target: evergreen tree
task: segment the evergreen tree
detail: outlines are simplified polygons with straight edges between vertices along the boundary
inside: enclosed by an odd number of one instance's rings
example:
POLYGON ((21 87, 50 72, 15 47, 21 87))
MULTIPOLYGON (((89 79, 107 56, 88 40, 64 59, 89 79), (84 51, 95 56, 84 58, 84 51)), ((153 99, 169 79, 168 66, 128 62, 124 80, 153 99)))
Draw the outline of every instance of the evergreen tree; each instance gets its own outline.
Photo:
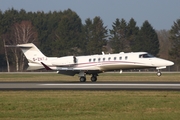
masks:
POLYGON ((137 39, 135 40, 134 51, 145 51, 150 53, 151 54, 156 56, 158 54, 159 50, 159 41, 157 35, 157 34, 153 28, 148 21, 145 21, 142 26, 139 32, 137 39))
POLYGON ((86 54, 97 54, 102 52, 103 51, 103 47, 107 44, 107 29, 102 20, 100 17, 96 17, 92 20, 91 20, 88 18, 85 22, 87 23, 84 26, 85 34, 86 44, 85 42, 86 46, 86 54))
POLYGON ((128 31, 127 38, 129 42, 130 50, 131 51, 133 52, 135 50, 133 48, 135 44, 138 34, 139 30, 139 27, 136 26, 136 23, 134 19, 132 18, 131 18, 128 24, 128 31))
POLYGON ((40 48, 43 53, 47 55, 51 54, 51 51, 47 45, 48 43, 47 39, 49 35, 47 31, 48 31, 47 24, 48 26, 47 18, 47 14, 43 13, 45 12, 39 12, 39 11, 30 15, 32 16, 31 19, 31 20, 33 24, 36 28, 38 33, 38 44, 35 44, 39 47, 37 48, 40 48))
POLYGON ((85 54, 89 54, 90 52, 89 53, 90 49, 88 48, 87 47, 91 40, 93 40, 93 24, 91 19, 89 18, 85 20, 85 25, 83 27, 83 36, 85 40, 84 44, 85 48, 83 49, 85 54))
POLYGON ((1 10, 0 13, 0 71, 2 71, 6 65, 5 57, 4 52, 4 45, 2 40, 3 26, 2 28, 3 24, 2 25, 3 21, 3 14, 1 10))
MULTIPOLYGON (((3 21, 3 14, 1 10, 0 11, 0 54, 3 54, 2 50, 3 52, 3 46, 2 37, 1 37, 3 33, 3 26, 2 28, 3 24, 2 25, 3 21)), ((1 60, 0 62, 1 64, 1 60)), ((1 59, 1 58, 0 57, 0 59, 1 59)))
POLYGON ((81 20, 77 14, 73 11, 69 9, 64 11, 60 21, 59 21, 57 29, 55 31, 55 38, 53 42, 53 51, 54 55, 58 56, 73 55, 77 55, 81 53, 81 41, 82 25, 81 20))
POLYGON ((175 23, 174 21, 174 24, 171 29, 170 32, 170 39, 172 43, 172 47, 170 51, 169 52, 170 56, 174 59, 174 63, 175 61, 178 66, 180 65, 180 19, 177 19, 175 23))
POLYGON ((130 51, 129 50, 129 41, 127 40, 128 30, 127 24, 125 20, 123 19, 122 18, 120 22, 119 19, 115 19, 117 20, 113 23, 112 27, 114 28, 111 30, 110 31, 110 43, 113 50, 113 52, 118 53, 123 51, 124 52, 130 51))

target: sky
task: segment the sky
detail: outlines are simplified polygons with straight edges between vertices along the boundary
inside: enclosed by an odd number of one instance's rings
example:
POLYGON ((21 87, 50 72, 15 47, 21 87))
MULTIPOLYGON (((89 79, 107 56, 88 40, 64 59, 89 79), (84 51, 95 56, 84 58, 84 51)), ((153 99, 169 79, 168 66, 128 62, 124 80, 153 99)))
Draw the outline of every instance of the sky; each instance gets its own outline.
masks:
POLYGON ((147 20, 151 24, 154 29, 159 30, 164 30, 162 29, 170 30, 174 22, 178 19, 180 19, 180 0, 0 0, 0 10, 3 12, 9 9, 13 8, 17 10, 19 10, 23 9, 27 12, 33 11, 31 12, 43 11, 47 13, 47 12, 52 11, 63 11, 69 9, 76 12, 78 14, 82 21, 83 24, 87 18, 93 19, 94 17, 98 16, 103 20, 104 24, 107 28, 112 29, 113 21, 114 23, 117 18, 121 19, 125 19, 127 24, 132 17, 137 23, 137 26, 141 27, 144 21, 147 20))

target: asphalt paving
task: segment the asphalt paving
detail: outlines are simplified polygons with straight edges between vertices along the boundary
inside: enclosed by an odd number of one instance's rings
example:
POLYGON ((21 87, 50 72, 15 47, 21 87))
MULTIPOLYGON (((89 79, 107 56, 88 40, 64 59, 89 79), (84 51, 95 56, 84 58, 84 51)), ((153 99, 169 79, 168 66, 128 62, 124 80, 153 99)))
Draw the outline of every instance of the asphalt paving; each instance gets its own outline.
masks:
POLYGON ((0 82, 0 90, 168 90, 166 91, 171 90, 179 91, 180 89, 180 82, 87 82, 83 83, 79 82, 0 82))

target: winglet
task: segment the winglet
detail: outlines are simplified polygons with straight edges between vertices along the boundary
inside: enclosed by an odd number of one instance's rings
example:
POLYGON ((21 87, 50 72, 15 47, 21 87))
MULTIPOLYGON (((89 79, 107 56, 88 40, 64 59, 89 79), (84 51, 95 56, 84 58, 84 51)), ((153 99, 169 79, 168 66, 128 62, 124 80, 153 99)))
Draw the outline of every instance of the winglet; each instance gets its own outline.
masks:
POLYGON ((41 63, 45 68, 47 70, 52 70, 52 69, 42 62, 41 63))

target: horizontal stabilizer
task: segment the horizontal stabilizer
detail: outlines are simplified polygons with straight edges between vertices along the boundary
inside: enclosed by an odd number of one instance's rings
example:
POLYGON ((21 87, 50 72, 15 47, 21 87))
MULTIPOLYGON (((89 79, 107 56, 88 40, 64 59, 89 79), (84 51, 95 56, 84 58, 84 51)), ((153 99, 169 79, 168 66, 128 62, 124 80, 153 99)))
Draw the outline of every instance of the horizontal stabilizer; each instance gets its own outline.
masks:
POLYGON ((29 70, 37 70, 44 69, 44 67, 42 66, 30 66, 26 69, 29 70))
POLYGON ((31 44, 19 44, 17 45, 5 45, 5 47, 15 47, 26 48, 30 48, 34 46, 31 44))

